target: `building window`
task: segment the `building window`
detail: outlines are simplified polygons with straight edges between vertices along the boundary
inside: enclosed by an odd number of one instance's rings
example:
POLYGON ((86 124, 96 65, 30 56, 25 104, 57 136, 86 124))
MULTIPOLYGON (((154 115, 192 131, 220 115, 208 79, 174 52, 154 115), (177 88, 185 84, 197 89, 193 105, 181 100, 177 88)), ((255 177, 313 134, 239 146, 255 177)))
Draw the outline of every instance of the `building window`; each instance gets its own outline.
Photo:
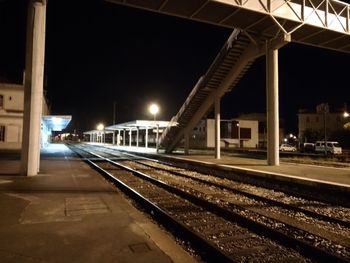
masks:
POLYGON ((4 96, 0 94, 0 109, 3 108, 3 102, 4 96))
POLYGON ((4 142, 5 140, 5 126, 1 125, 0 126, 0 142, 4 142))
POLYGON ((240 128, 240 138, 243 139, 251 139, 251 128, 240 128))

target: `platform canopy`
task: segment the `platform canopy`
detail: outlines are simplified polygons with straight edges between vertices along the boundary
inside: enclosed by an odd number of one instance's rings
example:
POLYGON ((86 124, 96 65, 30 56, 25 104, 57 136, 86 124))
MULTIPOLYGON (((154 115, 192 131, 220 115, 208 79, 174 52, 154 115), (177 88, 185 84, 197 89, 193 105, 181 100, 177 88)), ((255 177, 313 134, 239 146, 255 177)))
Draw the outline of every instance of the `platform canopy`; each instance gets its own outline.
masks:
POLYGON ((52 131, 61 131, 67 127, 72 118, 72 116, 68 115, 47 115, 42 117, 42 120, 45 126, 52 131))
POLYGON ((335 0, 104 0, 106 1, 118 4, 150 10, 156 12, 185 18, 212 24, 224 27, 241 29, 251 36, 251 40, 265 38, 272 39, 282 34, 289 34, 294 42, 350 53, 350 5, 341 1, 335 0))
POLYGON ((147 120, 136 120, 134 121, 133 121, 117 124, 105 127, 106 130, 121 130, 126 129, 131 130, 129 129, 136 130, 138 127, 139 130, 152 128, 154 127, 165 128, 169 125, 169 121, 147 120))

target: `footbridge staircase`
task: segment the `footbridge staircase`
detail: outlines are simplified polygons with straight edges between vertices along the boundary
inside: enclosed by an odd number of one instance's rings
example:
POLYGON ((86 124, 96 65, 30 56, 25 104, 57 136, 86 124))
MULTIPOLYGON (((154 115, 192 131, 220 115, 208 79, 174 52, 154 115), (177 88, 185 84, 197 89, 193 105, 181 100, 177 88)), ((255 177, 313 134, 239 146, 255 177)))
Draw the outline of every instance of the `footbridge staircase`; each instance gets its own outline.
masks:
POLYGON ((188 132, 192 130, 202 118, 208 114, 213 107, 214 101, 216 96, 220 97, 225 93, 230 91, 238 82, 249 68, 259 53, 255 46, 248 37, 240 30, 234 30, 205 74, 201 76, 178 112, 172 119, 170 124, 160 137, 161 145, 168 151, 172 151, 184 136, 188 132))

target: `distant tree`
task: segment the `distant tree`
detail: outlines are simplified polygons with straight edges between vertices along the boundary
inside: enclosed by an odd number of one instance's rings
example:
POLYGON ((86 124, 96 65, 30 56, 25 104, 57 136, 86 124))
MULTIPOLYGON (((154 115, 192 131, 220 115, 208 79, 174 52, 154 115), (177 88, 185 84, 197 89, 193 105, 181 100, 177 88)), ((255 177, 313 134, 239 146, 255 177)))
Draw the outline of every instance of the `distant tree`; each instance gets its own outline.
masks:
POLYGON ((344 129, 350 131, 350 122, 349 122, 345 124, 344 125, 344 129))
POLYGON ((345 129, 341 130, 338 130, 332 133, 330 139, 336 141, 338 141, 341 146, 345 148, 350 148, 350 129, 345 129))
POLYGON ((306 142, 314 142, 323 138, 323 135, 321 131, 319 130, 308 128, 309 129, 305 129, 302 135, 301 141, 306 142))

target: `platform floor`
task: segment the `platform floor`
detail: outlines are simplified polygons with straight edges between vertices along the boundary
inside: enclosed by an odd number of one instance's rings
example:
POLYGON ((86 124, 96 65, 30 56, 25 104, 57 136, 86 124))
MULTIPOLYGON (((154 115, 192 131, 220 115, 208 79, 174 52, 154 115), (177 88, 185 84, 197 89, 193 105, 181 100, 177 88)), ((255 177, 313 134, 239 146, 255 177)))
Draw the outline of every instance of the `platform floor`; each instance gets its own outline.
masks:
MULTIPOLYGON (((317 164, 311 164, 311 159, 309 164, 305 164, 299 163, 291 158, 281 158, 279 166, 268 166, 266 160, 246 157, 243 157, 238 154, 229 154, 229 155, 222 153, 221 159, 215 159, 214 154, 208 154, 208 152, 199 153, 199 151, 192 151, 192 154, 186 155, 182 154, 170 155, 164 155, 170 158, 173 158, 207 164, 253 174, 268 175, 283 177, 291 180, 295 179, 308 181, 311 182, 318 182, 342 186, 350 188, 350 164, 328 162, 323 165, 317 164), (345 167, 337 167, 341 165, 345 167)), ((123 146, 104 145, 107 147, 129 151, 142 152, 142 148, 123 146)), ((155 148, 145 150, 145 153, 152 154, 156 154, 155 148)))
POLYGON ((172 237, 156 225, 146 216, 140 212, 114 187, 93 170, 85 163, 76 158, 66 146, 54 144, 42 152, 41 159, 41 171, 39 175, 31 177, 22 177, 17 175, 19 166, 18 160, 1 160, 0 168, 0 263, 11 263, 53 262, 57 263, 72 262, 78 263, 115 262, 137 263, 142 262, 180 262, 182 263, 197 261, 174 242, 172 237))
MULTIPOLYGON (((196 260, 175 243, 172 237, 156 225, 146 216, 137 210, 119 191, 82 161, 75 157, 71 151, 65 146, 60 144, 53 144, 41 154, 41 171, 39 175, 31 177, 24 177, 18 176, 19 168, 19 161, 12 157, 0 159, 0 262, 8 263, 17 262, 25 263, 34 262, 119 262, 133 263, 144 262, 196 262, 196 260)), ((350 190, 350 166, 342 168, 306 164, 299 164, 281 161, 281 165, 276 167, 268 166, 265 160, 254 159, 231 155, 224 155, 218 160, 211 155, 205 154, 197 154, 193 153, 189 155, 177 154, 166 157, 216 166, 226 169, 235 169, 249 173, 290 178, 288 180, 304 180, 308 182, 321 182, 325 184, 341 186, 350 190)), ((105 145, 103 146, 130 151, 142 151, 142 148, 105 145)), ((147 154, 157 154, 154 149, 149 148, 147 154)))

